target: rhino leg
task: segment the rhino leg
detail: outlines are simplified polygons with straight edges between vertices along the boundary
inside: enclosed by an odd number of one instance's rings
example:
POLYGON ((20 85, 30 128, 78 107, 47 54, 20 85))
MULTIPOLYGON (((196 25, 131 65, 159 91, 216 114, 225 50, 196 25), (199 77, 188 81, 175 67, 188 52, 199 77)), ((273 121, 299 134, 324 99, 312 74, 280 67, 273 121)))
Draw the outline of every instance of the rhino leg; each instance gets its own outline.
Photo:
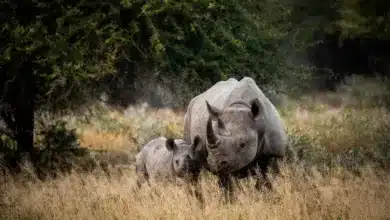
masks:
POLYGON ((148 175, 142 175, 142 176, 140 175, 137 179, 136 183, 138 188, 139 188, 143 185, 142 184, 146 182, 150 187, 150 184, 148 175))
POLYGON ((270 181, 268 176, 269 170, 269 168, 272 168, 272 170, 276 175, 280 175, 281 171, 280 170, 279 162, 283 159, 283 157, 276 155, 264 155, 259 158, 258 166, 259 165, 261 173, 262 180, 258 175, 257 180, 257 181, 255 186, 257 190, 260 190, 263 185, 269 190, 272 190, 273 188, 271 181, 270 181))
POLYGON ((141 188, 142 184, 146 182, 146 184, 147 182, 149 186, 150 185, 148 175, 146 174, 140 174, 142 175, 138 175, 136 182, 136 184, 137 188, 141 188))
POLYGON ((203 209, 204 207, 204 197, 201 191, 200 183, 199 179, 199 175, 194 175, 190 177, 190 180, 188 185, 188 189, 191 195, 194 195, 200 203, 203 209))
POLYGON ((139 163, 136 164, 136 169, 137 177, 136 184, 137 188, 140 188, 143 183, 146 182, 150 185, 149 180, 149 176, 147 171, 144 165, 145 164, 139 163))
POLYGON ((204 202, 204 197, 202 191, 201 193, 201 188, 199 182, 196 182, 194 185, 194 192, 195 196, 201 204, 203 207, 205 203, 204 202))
POLYGON ((132 190, 133 192, 136 196, 141 187, 143 183, 147 182, 150 187, 149 178, 149 177, 147 173, 148 172, 141 172, 138 167, 136 167, 137 173, 136 180, 136 184, 133 188, 132 186, 132 190))
POLYGON ((260 191, 263 185, 268 189, 270 190, 272 189, 272 185, 268 177, 268 170, 270 162, 272 157, 267 155, 263 155, 258 159, 258 163, 260 170, 261 174, 261 178, 258 174, 255 186, 255 188, 260 191))
POLYGON ((199 184, 196 184, 194 187, 194 192, 195 196, 198 200, 200 203, 203 209, 205 204, 204 201, 204 197, 199 184))
POLYGON ((224 201, 232 203, 234 199, 233 183, 231 177, 229 176, 220 176, 219 179, 218 183, 220 188, 221 188, 224 194, 224 201))
POLYGON ((273 171, 276 175, 280 175, 281 171, 280 170, 280 165, 279 165, 280 163, 283 159, 283 157, 279 156, 272 156, 271 158, 270 165, 273 171))

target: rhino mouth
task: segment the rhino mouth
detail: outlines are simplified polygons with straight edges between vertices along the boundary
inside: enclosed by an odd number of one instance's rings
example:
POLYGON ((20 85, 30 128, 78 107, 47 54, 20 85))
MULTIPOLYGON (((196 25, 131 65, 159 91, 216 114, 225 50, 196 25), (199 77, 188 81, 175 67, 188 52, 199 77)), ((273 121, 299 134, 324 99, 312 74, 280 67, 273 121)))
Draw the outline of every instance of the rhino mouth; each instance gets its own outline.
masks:
POLYGON ((233 172, 228 169, 219 169, 221 170, 215 169, 211 169, 213 170, 210 170, 212 174, 219 176, 226 176, 230 174, 231 173, 233 172))

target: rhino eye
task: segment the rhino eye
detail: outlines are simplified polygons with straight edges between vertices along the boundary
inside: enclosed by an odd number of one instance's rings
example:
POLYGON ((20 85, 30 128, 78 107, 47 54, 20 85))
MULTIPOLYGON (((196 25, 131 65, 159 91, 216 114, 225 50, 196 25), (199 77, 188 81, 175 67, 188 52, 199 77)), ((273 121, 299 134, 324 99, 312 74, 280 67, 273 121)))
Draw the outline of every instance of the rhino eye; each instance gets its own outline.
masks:
POLYGON ((178 165, 179 165, 179 160, 175 160, 175 164, 178 165))
POLYGON ((240 146, 240 148, 244 148, 245 147, 245 143, 241 143, 240 146))

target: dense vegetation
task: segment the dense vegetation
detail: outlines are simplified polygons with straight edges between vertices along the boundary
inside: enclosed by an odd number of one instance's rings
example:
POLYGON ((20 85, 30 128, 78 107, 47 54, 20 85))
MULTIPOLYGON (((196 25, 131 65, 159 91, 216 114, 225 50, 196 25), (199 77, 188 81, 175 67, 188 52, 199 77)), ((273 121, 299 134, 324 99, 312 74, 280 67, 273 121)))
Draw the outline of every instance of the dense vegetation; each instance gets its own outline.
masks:
POLYGON ((193 219, 266 219, 389 219, 390 213, 390 85, 390 65, 390 5, 390 1, 326 0, 319 1, 297 0, 148 0, 79 1, 69 0, 24 0, 20 1, 0 0, 0 219, 193 219), (217 82, 232 77, 239 79, 245 76, 251 76, 278 108, 286 124, 290 144, 295 151, 298 160, 288 160, 283 165, 281 178, 275 178, 275 190, 271 194, 254 192, 253 180, 242 181, 237 203, 230 205, 220 203, 219 191, 212 176, 202 172, 201 186, 206 196, 207 207, 199 209, 195 199, 185 193, 183 187, 170 185, 158 186, 152 190, 146 186, 137 192, 131 190, 135 182, 133 165, 134 156, 145 143, 158 136, 182 137, 183 110, 192 97, 217 82))
MULTIPOLYGON (((178 137, 182 136, 183 128, 183 112, 166 108, 154 109, 140 105, 130 106, 125 112, 107 107, 100 108, 85 120, 73 114, 63 116, 68 128, 75 128, 80 140, 79 144, 93 151, 97 158, 108 165, 87 173, 76 170, 69 174, 62 174, 44 181, 37 179, 29 164, 22 165, 23 172, 17 176, 8 174, 0 176, 0 181, 6 180, 0 185, 0 219, 183 219, 260 219, 305 219, 388 219, 390 214, 390 175, 388 171, 390 154, 390 111, 384 108, 382 102, 389 94, 388 82, 383 82, 362 77, 347 78, 348 86, 339 87, 337 93, 328 92, 315 95, 308 94, 297 101, 287 99, 279 109, 286 124, 290 142, 297 153, 299 161, 282 164, 282 175, 273 179, 274 189, 271 193, 255 191, 255 179, 243 180, 237 183, 242 185, 237 191, 238 201, 230 205, 223 204, 215 175, 203 171, 201 183, 207 206, 202 210, 195 198, 188 194, 182 185, 166 184, 159 182, 151 187, 146 184, 137 192, 135 169, 131 165, 135 155, 143 144, 160 135, 178 137)), ((45 153, 43 167, 50 169, 56 168, 60 164, 67 166, 72 164, 70 155, 49 149, 45 153)), ((70 132, 66 133, 56 132, 56 134, 41 134, 50 137, 45 143, 65 143, 74 140, 70 132)))
MULTIPOLYGON (((294 94, 324 82, 328 88, 347 74, 360 72, 373 75, 377 73, 388 74, 388 54, 383 49, 389 39, 389 3, 385 1, 366 2, 337 0, 328 0, 319 2, 300 0, 294 2, 283 0, 238 1, 234 0, 214 1, 189 0, 183 1, 135 1, 131 0, 115 1, 22 1, 16 2, 5 0, 1 2, 0 68, 1 94, 0 116, 3 122, 1 129, 1 147, 9 166, 16 169, 18 163, 25 155, 34 161, 45 161, 44 152, 49 148, 60 148, 62 138, 54 138, 49 135, 69 135, 62 124, 41 124, 41 113, 61 113, 87 106, 100 98, 104 91, 112 105, 125 106, 132 102, 147 100, 153 105, 179 107, 185 106, 191 97, 218 81, 233 77, 238 79, 244 76, 253 77, 267 94, 284 93, 294 94), (319 40, 324 40, 323 44, 316 44, 319 40), (44 129, 59 130, 49 132, 44 129)), ((74 153, 73 144, 62 144, 74 153)), ((78 139, 64 138, 73 142, 78 139)))

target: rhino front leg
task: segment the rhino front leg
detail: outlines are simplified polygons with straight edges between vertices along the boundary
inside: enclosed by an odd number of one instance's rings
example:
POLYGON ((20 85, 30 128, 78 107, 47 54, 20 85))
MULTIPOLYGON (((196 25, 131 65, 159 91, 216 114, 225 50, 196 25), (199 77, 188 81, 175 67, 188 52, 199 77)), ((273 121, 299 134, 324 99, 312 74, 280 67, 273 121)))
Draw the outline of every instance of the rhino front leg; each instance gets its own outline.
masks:
POLYGON ((194 192, 195 196, 201 204, 203 207, 204 203, 204 197, 202 191, 201 193, 201 188, 199 182, 196 182, 194 185, 194 192))
POLYGON ((149 176, 149 175, 146 169, 144 164, 140 162, 137 162, 136 165, 136 173, 137 175, 136 186, 138 189, 141 188, 142 184, 144 184, 146 182, 150 187, 149 176))
POLYGON ((204 207, 204 197, 202 191, 201 193, 201 188, 200 184, 199 175, 196 175, 190 178, 190 180, 189 185, 188 183, 189 188, 190 189, 188 189, 191 195, 195 195, 195 196, 200 203, 203 209, 204 207))
POLYGON ((274 173, 277 175, 281 175, 280 164, 280 162, 281 164, 284 158, 280 156, 273 156, 272 159, 271 164, 270 164, 272 168, 274 173))
POLYGON ((265 155, 264 155, 260 157, 258 163, 260 170, 261 176, 257 175, 256 178, 256 183, 255 187, 257 190, 261 190, 262 186, 265 186, 267 189, 272 190, 272 185, 268 177, 268 170, 271 159, 271 156, 265 155))
POLYGON ((219 179, 218 184, 219 182, 219 186, 222 190, 224 195, 224 201, 232 203, 234 200, 234 193, 233 184, 232 180, 230 176, 220 176, 219 179))
POLYGON ((136 185, 132 187, 132 192, 136 195, 137 195, 142 185, 146 182, 150 187, 148 176, 147 174, 141 173, 142 174, 138 174, 136 178, 136 185))
POLYGON ((142 174, 137 175, 136 182, 136 187, 137 189, 141 188, 141 186, 145 183, 146 183, 150 186, 149 180, 149 176, 146 174, 142 173, 142 174))

